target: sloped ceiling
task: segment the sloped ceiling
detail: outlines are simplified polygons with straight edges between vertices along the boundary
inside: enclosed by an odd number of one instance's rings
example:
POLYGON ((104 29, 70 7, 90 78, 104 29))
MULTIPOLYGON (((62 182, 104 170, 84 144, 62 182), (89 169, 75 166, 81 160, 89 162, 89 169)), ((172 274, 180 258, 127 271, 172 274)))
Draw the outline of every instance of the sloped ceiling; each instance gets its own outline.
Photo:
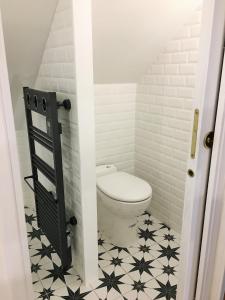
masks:
POLYGON ((7 58, 11 89, 15 114, 16 127, 20 129, 23 113, 23 107, 21 104, 22 86, 27 85, 32 85, 36 77, 41 60, 44 47, 48 36, 51 23, 56 7, 58 0, 0 0, 0 5, 2 13, 3 25, 7 58))
POLYGON ((173 37, 195 8, 200 4, 201 0, 93 0, 93 34, 94 56, 94 78, 96 83, 109 83, 132 82, 137 82, 160 50, 166 44, 169 39, 173 37))
MULTIPOLYGON (((92 0, 93 10, 93 35, 94 57, 94 77, 95 83, 112 83, 137 82, 153 60, 157 54, 167 42, 181 27, 193 10, 201 0, 92 0)), ((4 32, 11 89, 15 114, 16 128, 19 130, 24 122, 23 106, 21 104, 22 86, 27 85, 32 85, 36 77, 41 60, 43 51, 49 32, 52 20, 58 0, 0 0, 0 4, 2 12, 4 32)))

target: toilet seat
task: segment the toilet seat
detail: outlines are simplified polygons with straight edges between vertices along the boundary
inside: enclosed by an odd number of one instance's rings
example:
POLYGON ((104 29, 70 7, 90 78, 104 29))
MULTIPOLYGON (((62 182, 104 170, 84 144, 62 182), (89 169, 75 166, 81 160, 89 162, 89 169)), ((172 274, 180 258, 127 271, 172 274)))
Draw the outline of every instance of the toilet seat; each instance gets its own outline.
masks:
POLYGON ((140 202, 144 201, 152 197, 152 189, 150 185, 145 181, 135 176, 129 174, 125 172, 116 172, 97 178, 97 186, 99 190, 112 199, 116 201, 131 203, 140 202))

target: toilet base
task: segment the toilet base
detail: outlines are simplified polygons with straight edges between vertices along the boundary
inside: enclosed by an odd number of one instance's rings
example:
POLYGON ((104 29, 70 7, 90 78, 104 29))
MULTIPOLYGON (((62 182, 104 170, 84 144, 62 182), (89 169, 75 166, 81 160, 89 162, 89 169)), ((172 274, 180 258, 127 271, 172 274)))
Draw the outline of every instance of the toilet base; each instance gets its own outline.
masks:
POLYGON ((116 246, 127 248, 134 244, 138 241, 137 226, 138 220, 138 216, 144 213, 144 212, 150 204, 151 198, 138 202, 128 202, 118 201, 111 198, 106 195, 99 190, 98 191, 98 228, 108 240, 110 242, 116 246))
POLYGON ((121 218, 121 216, 118 216, 103 207, 99 207, 98 210, 98 227, 100 231, 105 237, 108 241, 117 246, 126 248, 129 247, 137 242, 138 238, 137 231, 137 219, 136 217, 130 218, 121 218))

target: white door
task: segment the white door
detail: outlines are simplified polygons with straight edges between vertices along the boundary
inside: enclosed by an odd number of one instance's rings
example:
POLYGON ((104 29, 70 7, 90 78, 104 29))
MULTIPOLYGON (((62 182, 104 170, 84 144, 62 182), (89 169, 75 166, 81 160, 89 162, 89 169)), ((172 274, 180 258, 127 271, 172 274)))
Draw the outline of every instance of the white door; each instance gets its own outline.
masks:
POLYGON ((202 244, 198 278, 197 293, 196 292, 197 299, 222 299, 221 291, 223 288, 223 281, 225 265, 225 258, 224 245, 225 239, 224 235, 225 191, 225 187, 224 183, 225 179, 225 162, 224 158, 225 152, 225 56, 223 62, 222 73, 219 91, 219 98, 216 119, 214 142, 209 177, 207 199, 205 213, 205 219, 204 223, 202 244))
MULTIPOLYGON (((199 111, 199 119, 195 159, 191 157, 191 148, 190 151, 190 157, 188 161, 187 170, 191 170, 190 176, 187 173, 183 218, 182 238, 181 247, 181 256, 179 281, 177 300, 187 300, 194 299, 195 295, 200 250, 206 198, 211 155, 211 150, 204 146, 204 140, 208 132, 214 131, 218 96, 218 88, 220 81, 223 52, 224 39, 225 1, 221 0, 209 1, 211 0, 205 0, 203 10, 203 20, 200 47, 200 61, 197 82, 196 98, 194 108, 199 111)), ((207 298, 198 298, 202 300, 207 298)))

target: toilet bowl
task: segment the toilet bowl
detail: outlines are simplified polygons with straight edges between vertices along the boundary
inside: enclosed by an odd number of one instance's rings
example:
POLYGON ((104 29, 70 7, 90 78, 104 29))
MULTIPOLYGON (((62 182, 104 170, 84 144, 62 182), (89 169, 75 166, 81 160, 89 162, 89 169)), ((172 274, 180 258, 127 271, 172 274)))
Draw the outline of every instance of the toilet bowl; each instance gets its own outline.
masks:
POLYGON ((137 177, 124 172, 118 172, 116 167, 113 165, 102 165, 96 167, 97 183, 98 214, 98 223, 99 229, 110 242, 120 247, 129 247, 137 241, 137 217, 142 214, 150 204, 152 196, 152 190, 150 185, 145 181, 137 177))

